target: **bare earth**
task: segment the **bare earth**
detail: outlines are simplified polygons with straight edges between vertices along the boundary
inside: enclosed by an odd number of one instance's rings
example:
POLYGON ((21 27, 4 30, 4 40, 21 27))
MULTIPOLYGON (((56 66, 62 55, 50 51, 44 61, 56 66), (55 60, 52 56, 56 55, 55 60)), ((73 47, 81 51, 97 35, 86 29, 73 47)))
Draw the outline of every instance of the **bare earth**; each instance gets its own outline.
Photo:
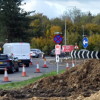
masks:
POLYGON ((55 76, 45 78, 41 79, 37 82, 31 84, 25 87, 18 90, 0 90, 0 100, 100 100, 100 60, 92 59, 88 60, 87 60, 83 63, 72 68, 68 69, 62 74, 55 76))

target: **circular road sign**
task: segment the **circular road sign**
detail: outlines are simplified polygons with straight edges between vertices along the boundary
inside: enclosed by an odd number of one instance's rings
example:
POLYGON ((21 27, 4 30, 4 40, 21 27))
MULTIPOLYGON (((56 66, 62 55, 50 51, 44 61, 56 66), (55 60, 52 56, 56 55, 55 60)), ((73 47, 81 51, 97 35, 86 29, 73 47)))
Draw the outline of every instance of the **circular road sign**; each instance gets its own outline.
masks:
POLYGON ((58 44, 60 44, 63 40, 62 36, 59 34, 60 35, 55 35, 54 38, 54 42, 58 44))
POLYGON ((88 44, 88 39, 89 38, 85 37, 83 39, 83 47, 86 48, 87 48, 88 44))

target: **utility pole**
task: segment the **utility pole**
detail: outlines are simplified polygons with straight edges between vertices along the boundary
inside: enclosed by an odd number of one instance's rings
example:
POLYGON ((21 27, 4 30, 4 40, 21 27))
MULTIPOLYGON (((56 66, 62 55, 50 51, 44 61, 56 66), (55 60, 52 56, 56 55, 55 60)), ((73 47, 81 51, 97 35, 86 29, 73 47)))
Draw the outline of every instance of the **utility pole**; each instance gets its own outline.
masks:
POLYGON ((65 46, 66 44, 66 18, 65 20, 65 46))
POLYGON ((83 33, 83 38, 85 36, 84 33, 84 25, 82 25, 83 33))

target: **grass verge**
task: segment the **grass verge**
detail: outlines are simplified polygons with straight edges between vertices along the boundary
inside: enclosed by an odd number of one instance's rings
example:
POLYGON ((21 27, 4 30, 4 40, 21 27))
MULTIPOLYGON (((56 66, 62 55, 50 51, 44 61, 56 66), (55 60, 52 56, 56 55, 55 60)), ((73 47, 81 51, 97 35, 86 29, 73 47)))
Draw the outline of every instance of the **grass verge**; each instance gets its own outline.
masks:
MULTIPOLYGON (((33 83, 42 78, 51 76, 56 75, 57 75, 57 72, 49 72, 51 73, 40 75, 42 76, 31 78, 31 79, 19 82, 14 82, 6 84, 2 84, 0 85, 0 89, 8 90, 9 89, 13 89, 17 88, 15 89, 21 88, 32 83, 33 83)), ((64 72, 65 71, 60 71, 59 74, 64 72)))

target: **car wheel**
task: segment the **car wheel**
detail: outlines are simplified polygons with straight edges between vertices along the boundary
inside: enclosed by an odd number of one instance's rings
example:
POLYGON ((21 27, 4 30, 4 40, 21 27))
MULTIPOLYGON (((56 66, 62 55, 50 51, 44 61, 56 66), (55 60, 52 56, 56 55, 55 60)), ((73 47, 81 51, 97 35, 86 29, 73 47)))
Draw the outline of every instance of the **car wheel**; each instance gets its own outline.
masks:
POLYGON ((39 58, 39 56, 38 54, 36 58, 39 58))

